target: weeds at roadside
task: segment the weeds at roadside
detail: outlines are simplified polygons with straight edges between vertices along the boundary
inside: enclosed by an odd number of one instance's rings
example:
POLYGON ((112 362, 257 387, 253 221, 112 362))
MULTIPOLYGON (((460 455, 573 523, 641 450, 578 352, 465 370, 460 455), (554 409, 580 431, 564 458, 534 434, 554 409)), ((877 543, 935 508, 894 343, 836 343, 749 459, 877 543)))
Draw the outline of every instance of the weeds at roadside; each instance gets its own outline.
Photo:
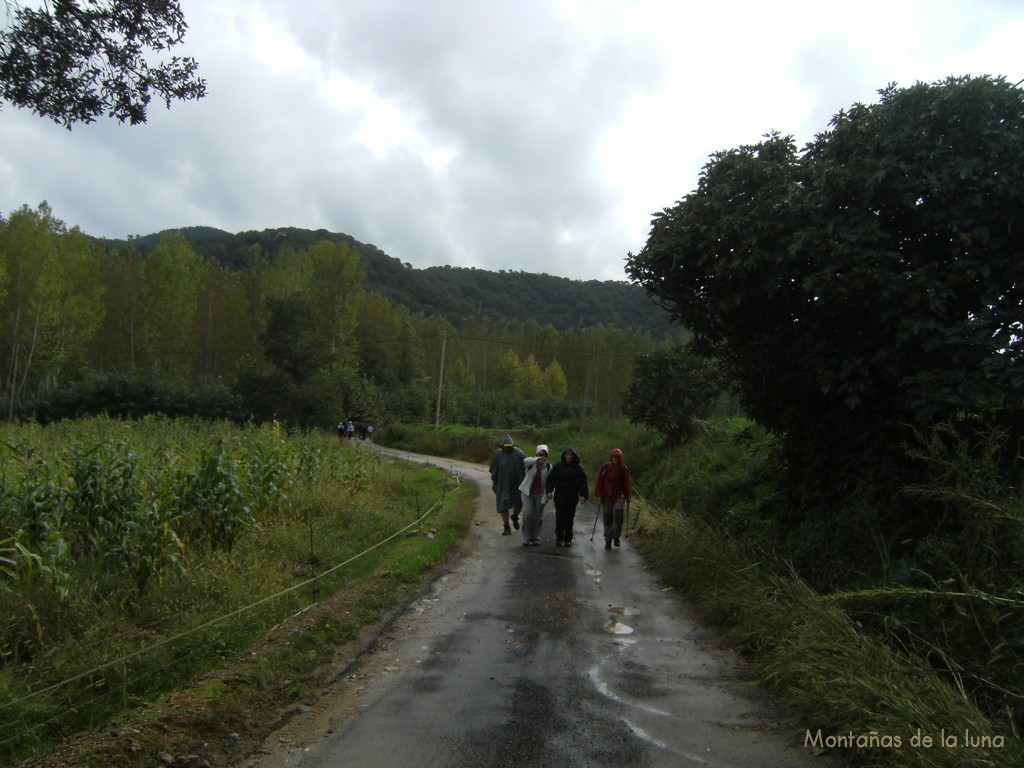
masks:
POLYGON ((899 654, 864 632, 835 604, 812 590, 782 564, 748 550, 722 531, 704 522, 647 504, 643 514, 644 524, 631 541, 667 584, 681 589, 704 618, 722 629, 726 642, 749 657, 765 685, 787 702, 798 720, 797 733, 806 748, 833 747, 834 752, 857 765, 909 768, 933 768, 969 765, 1018 766, 1024 757, 1013 734, 1001 733, 966 697, 920 660, 899 654), (958 735, 958 748, 946 750, 937 744, 941 733, 958 735), (996 746, 964 746, 965 733, 994 741, 996 746), (911 740, 918 733, 932 736, 936 743, 932 748, 914 747, 911 740))
MULTIPOLYGON (((5 565, 16 577, 0 582, 0 762, 6 764, 44 751, 73 734, 116 722, 133 723, 117 732, 144 732, 146 737, 126 737, 114 765, 152 765, 153 746, 190 738, 173 724, 188 716, 225 723, 265 718, 242 729, 245 733, 264 726, 280 714, 269 709, 278 694, 294 700, 307 694, 318 666, 367 623, 376 621, 462 538, 475 509, 475 486, 455 490, 444 471, 407 468, 355 447, 341 448, 319 436, 269 435, 256 485, 269 506, 252 508, 256 525, 229 548, 190 547, 183 553, 182 568, 154 571, 141 592, 134 577, 90 560, 60 560, 70 576, 63 591, 54 589, 46 574, 29 568, 35 561, 10 544, 0 549, 5 565), (265 638, 272 627, 288 627, 290 643, 276 645, 265 638), (181 696, 207 702, 191 715, 173 704, 181 696), (426 513, 443 496, 445 500, 422 525, 395 537, 426 513), (177 694, 194 681, 203 681, 195 692, 177 694), (246 656, 255 643, 265 651, 246 656), (230 669, 223 679, 215 670, 230 669)), ((189 444, 234 437, 234 432, 205 427, 147 423, 129 429, 133 446, 154 436, 163 456, 188 456, 189 444)), ((64 425, 49 434, 32 426, 21 434, 24 443, 41 446, 49 436, 71 444, 93 440, 92 422, 83 422, 79 433, 64 425)), ((210 485, 189 487, 227 488, 244 477, 238 466, 207 460, 215 453, 201 451, 210 485)), ((61 765, 88 765, 89 747, 61 765)))

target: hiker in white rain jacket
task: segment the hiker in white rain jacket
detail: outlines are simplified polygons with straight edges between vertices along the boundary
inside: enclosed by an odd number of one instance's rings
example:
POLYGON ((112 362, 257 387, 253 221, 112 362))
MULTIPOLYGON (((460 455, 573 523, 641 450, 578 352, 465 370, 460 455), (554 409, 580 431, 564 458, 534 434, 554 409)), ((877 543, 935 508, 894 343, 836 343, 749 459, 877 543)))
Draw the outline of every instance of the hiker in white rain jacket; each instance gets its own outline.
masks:
POLYGON ((546 482, 551 469, 548 459, 548 450, 546 445, 537 445, 536 456, 525 458, 526 476, 518 488, 521 492, 523 509, 523 546, 539 546, 544 507, 547 501, 546 482))

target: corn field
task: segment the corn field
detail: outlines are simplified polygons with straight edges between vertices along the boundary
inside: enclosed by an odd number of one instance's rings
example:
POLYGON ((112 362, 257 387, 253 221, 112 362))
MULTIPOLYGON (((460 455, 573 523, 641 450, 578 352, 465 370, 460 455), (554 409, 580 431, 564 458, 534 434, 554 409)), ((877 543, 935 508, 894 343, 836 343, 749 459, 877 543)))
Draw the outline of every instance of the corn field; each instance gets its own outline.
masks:
MULTIPOLYGON (((394 529, 396 521, 352 514, 381 461, 372 451, 344 448, 319 434, 288 434, 276 426, 240 428, 229 424, 151 419, 133 422, 102 418, 49 425, 0 426, 0 765, 79 728, 94 726, 108 716, 206 669, 213 660, 235 653, 283 616, 301 608, 310 598, 294 594, 229 622, 218 619, 302 581, 323 558, 339 557, 347 541, 357 541, 349 524, 394 529)), ((371 537, 378 531, 361 529, 360 536, 371 537)))

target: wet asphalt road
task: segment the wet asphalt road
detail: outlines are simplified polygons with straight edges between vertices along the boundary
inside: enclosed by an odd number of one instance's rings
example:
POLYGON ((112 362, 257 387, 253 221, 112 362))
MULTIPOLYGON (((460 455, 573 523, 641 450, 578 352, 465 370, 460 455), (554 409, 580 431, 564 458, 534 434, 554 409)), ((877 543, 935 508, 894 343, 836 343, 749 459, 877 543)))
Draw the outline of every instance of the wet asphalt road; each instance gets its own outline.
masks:
POLYGON ((480 507, 461 554, 418 600, 377 638, 373 648, 315 705, 269 739, 262 753, 241 764, 253 768, 395 767, 400 766, 605 766, 628 767, 695 766, 747 768, 830 764, 804 749, 800 724, 781 721, 768 700, 742 678, 739 663, 694 622, 680 596, 662 589, 624 538, 621 548, 605 551, 600 522, 591 542, 596 510, 591 503, 577 511, 572 548, 554 547, 553 508, 546 511, 540 547, 522 548, 518 530, 503 538, 486 467, 395 452, 399 457, 432 462, 482 484, 480 507))

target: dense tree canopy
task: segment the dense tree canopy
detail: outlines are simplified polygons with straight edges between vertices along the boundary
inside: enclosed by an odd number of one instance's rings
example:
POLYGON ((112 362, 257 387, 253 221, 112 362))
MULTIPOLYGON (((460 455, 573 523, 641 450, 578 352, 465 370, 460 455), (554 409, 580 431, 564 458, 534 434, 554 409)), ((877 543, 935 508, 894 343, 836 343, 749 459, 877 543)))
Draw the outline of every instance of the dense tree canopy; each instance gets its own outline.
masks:
POLYGON ((0 99, 21 108, 28 108, 69 128, 76 123, 88 123, 105 115, 135 124, 144 123, 152 96, 157 95, 169 106, 172 100, 200 99, 205 95, 206 83, 196 75, 198 65, 192 58, 175 56, 161 63, 152 62, 153 54, 166 51, 183 41, 187 26, 178 0, 58 0, 32 8, 10 0, 5 3, 10 25, 0 32, 0 99))
POLYGON ((692 354, 685 344, 664 346, 648 354, 638 356, 634 364, 633 376, 624 393, 623 413, 633 422, 646 425, 661 433, 670 445, 680 443, 694 434, 699 421, 711 415, 716 401, 728 386, 716 360, 692 354))
MULTIPOLYGON (((51 420, 90 411, 138 415, 155 408, 175 415, 201 410, 204 415, 267 419, 305 426, 336 424, 338 420, 435 419, 439 404, 444 421, 492 426, 560 420, 577 413, 618 414, 627 372, 635 356, 652 350, 657 344, 643 326, 614 327, 595 322, 581 330, 558 330, 535 315, 521 319, 471 314, 452 321, 437 314, 414 311, 367 287, 368 251, 349 237, 279 237, 289 244, 267 256, 258 243, 248 243, 231 266, 198 251, 183 233, 167 232, 143 251, 131 242, 99 242, 64 226, 44 203, 34 210, 26 206, 0 220, 0 392, 7 416, 51 420)), ((403 266, 390 282, 399 296, 418 271, 403 266)), ((635 296, 639 287, 609 282, 602 285, 609 295, 635 296)), ((559 295, 571 300, 560 279, 535 276, 535 283, 551 282, 559 295)), ((462 279, 483 273, 479 270, 462 270, 462 279)))
MULTIPOLYGON (((471 317, 486 320, 522 319, 533 318, 560 331, 585 328, 599 322, 609 326, 647 330, 658 339, 679 338, 678 329, 673 328, 664 310, 648 298, 642 288, 622 280, 575 280, 564 277, 518 271, 495 271, 446 265, 419 269, 344 233, 288 227, 244 232, 234 234, 208 227, 189 227, 179 230, 200 255, 239 270, 246 269, 257 252, 275 264, 290 252, 304 252, 327 241, 359 251, 367 291, 375 292, 414 313, 441 315, 454 324, 471 317)), ((131 245, 146 255, 168 232, 137 236, 128 241, 105 240, 108 246, 131 245)))
POLYGON ((1001 78, 962 78, 904 88, 886 87, 875 105, 858 105, 836 115, 829 128, 800 152, 790 138, 773 133, 757 144, 715 154, 704 170, 696 190, 656 216, 645 248, 627 259, 627 271, 694 333, 699 348, 724 360, 751 415, 785 436, 799 471, 877 466, 878 455, 899 452, 906 425, 925 426, 974 414, 1020 412, 1024 390, 1021 330, 1024 295, 1024 93, 1001 78))

